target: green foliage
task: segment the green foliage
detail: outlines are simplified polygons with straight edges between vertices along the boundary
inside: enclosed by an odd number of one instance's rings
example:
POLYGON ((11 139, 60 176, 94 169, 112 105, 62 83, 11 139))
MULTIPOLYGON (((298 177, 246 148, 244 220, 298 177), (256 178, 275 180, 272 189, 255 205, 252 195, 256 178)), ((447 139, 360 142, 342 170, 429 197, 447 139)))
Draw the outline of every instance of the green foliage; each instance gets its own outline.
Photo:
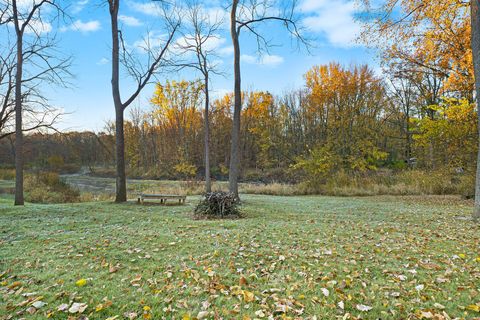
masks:
POLYGON ((310 186, 317 189, 328 181, 333 176, 337 174, 342 175, 344 171, 349 172, 352 176, 359 172, 365 172, 371 170, 376 170, 379 162, 387 158, 387 153, 381 151, 370 144, 357 145, 357 152, 352 152, 350 156, 344 158, 337 153, 337 149, 327 146, 318 147, 311 150, 307 157, 298 157, 296 163, 291 167, 295 170, 300 170, 303 174, 303 182, 310 186))
POLYGON ((427 117, 416 120, 418 131, 413 137, 418 147, 423 148, 432 148, 437 151, 434 155, 437 159, 433 159, 450 167, 459 167, 470 168, 475 165, 475 160, 478 140, 477 123, 477 116, 474 104, 470 104, 466 99, 461 100, 450 98, 444 98, 438 106, 430 106, 436 112, 433 118, 427 117))
POLYGON ((323 183, 325 180, 337 167, 340 159, 338 157, 329 147, 317 147, 310 151, 307 157, 298 157, 296 162, 293 166, 293 170, 300 170, 304 173, 305 177, 305 181, 312 183, 323 183))
POLYGON ((63 203, 80 202, 80 193, 77 189, 73 188, 59 177, 58 173, 50 172, 41 172, 34 174, 29 174, 26 176, 25 183, 26 199, 28 202, 39 203, 63 203))

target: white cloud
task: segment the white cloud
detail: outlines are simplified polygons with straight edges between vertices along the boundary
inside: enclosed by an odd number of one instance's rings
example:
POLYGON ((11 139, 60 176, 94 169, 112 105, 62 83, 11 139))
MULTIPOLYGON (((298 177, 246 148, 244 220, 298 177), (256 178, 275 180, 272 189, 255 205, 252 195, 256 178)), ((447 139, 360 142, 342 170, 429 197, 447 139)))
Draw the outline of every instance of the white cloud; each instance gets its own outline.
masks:
MULTIPOLYGON (((157 31, 151 31, 143 38, 138 40, 133 43, 133 47, 141 53, 146 53, 150 50, 155 50, 161 48, 162 45, 164 45, 167 39, 168 35, 164 33, 161 33, 157 31)), ((127 46, 128 48, 128 44, 126 44, 127 46)))
POLYGON ((263 55, 260 59, 260 64, 262 65, 275 66, 280 64, 284 62, 284 58, 280 56, 274 55, 263 55))
POLYGON ((132 9, 143 14, 151 16, 159 16, 161 13, 161 11, 157 4, 151 2, 143 3, 136 2, 132 1, 129 1, 128 4, 132 9))
MULTIPOLYGON (((223 37, 217 34, 212 34, 204 41, 202 46, 204 51, 212 51, 219 55, 227 55, 230 51, 229 47, 224 47, 225 43, 228 41, 223 37)), ((182 48, 195 46, 195 40, 193 35, 187 35, 180 38, 176 41, 174 46, 174 50, 180 52, 185 51, 182 48)), ((232 50, 233 53, 233 47, 232 50)))
POLYGON ((108 63, 109 63, 109 59, 108 59, 104 57, 98 61, 97 64, 98 65, 104 65, 108 63))
POLYGON ((249 64, 256 64, 257 62, 257 58, 255 56, 249 55, 243 54, 245 55, 241 55, 241 61, 242 61, 249 64))
POLYGON ((335 0, 330 1, 328 0, 304 0, 301 4, 299 9, 305 12, 310 12, 318 10, 330 2, 335 2, 335 0))
POLYGON ((121 22, 128 26, 141 26, 143 23, 135 17, 123 15, 119 15, 118 18, 121 22))
POLYGON ((80 20, 76 20, 73 24, 67 27, 60 28, 62 29, 60 30, 64 32, 68 30, 75 31, 79 31, 83 33, 93 32, 99 30, 101 26, 100 27, 100 22, 97 20, 95 20, 84 22, 80 20))
POLYGON ((84 8, 89 2, 89 0, 78 0, 80 1, 76 1, 74 5, 72 7, 72 13, 76 14, 82 11, 84 8))
POLYGON ((355 45, 354 41, 359 34, 361 27, 359 23, 355 21, 354 16, 358 11, 355 1, 351 0, 304 0, 300 7, 305 16, 303 23, 306 28, 312 32, 319 33, 325 36, 330 44, 341 47, 347 47, 355 45))
POLYGON ((272 55, 264 54, 266 55, 256 56, 258 57, 250 55, 243 54, 245 55, 241 55, 241 61, 242 61, 249 64, 254 64, 264 66, 274 67, 279 65, 283 63, 284 62, 284 58, 280 56, 276 55, 272 55))
POLYGON ((227 47, 219 48, 217 51, 219 55, 225 56, 232 55, 234 53, 234 49, 233 46, 225 46, 227 47))
POLYGON ((50 23, 38 20, 31 20, 28 26, 25 30, 26 33, 33 34, 38 34, 47 33, 51 31, 52 30, 52 26, 50 23))

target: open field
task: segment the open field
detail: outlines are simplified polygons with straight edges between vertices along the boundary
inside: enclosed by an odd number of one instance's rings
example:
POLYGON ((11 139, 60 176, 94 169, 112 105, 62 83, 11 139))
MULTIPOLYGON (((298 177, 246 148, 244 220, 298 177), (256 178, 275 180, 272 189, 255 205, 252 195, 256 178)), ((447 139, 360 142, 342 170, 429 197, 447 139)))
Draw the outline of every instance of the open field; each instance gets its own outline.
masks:
POLYGON ((27 204, 24 208, 11 206, 11 199, 0 199, 0 318, 42 319, 48 315, 54 319, 67 319, 67 313, 58 309, 71 308, 74 302, 88 305, 82 313, 90 319, 103 319, 116 316, 161 319, 220 319, 289 318, 332 319, 336 318, 389 319, 414 319, 439 314, 468 319, 479 316, 480 296, 480 228, 470 222, 471 204, 452 197, 409 198, 379 197, 361 198, 304 197, 243 196, 246 219, 225 221, 194 221, 190 213, 198 199, 190 196, 186 206, 120 205, 105 202, 57 205, 39 205, 27 204))

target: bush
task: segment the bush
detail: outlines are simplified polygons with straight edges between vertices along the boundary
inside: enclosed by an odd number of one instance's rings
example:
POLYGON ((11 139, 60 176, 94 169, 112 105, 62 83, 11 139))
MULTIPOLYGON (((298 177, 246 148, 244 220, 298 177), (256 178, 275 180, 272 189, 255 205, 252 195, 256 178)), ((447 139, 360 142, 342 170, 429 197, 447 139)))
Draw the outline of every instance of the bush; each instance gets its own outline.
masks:
POLYGON ((43 172, 39 173, 26 175, 25 182, 26 200, 35 203, 59 203, 80 202, 80 192, 76 189, 72 188, 69 184, 60 179, 58 173, 48 172, 43 172))
POLYGON ((212 193, 207 193, 197 206, 194 212, 195 217, 200 219, 203 218, 209 219, 238 218, 242 216, 238 208, 238 202, 233 193, 225 192, 210 192, 212 193))
POLYGON ((0 180, 14 180, 15 178, 15 169, 4 168, 0 168, 0 180))

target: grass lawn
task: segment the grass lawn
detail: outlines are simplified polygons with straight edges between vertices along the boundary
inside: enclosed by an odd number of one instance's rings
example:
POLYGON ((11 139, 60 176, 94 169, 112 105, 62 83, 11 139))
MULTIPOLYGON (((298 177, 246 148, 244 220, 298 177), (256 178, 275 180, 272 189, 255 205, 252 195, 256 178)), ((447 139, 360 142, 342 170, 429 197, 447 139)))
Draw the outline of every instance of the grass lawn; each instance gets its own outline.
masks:
POLYGON ((455 317, 469 319, 480 316, 480 228, 467 219, 472 211, 471 204, 449 198, 407 198, 381 197, 361 198, 245 196, 243 210, 248 214, 246 219, 225 221, 193 221, 190 214, 198 198, 190 197, 186 206, 166 206, 126 204, 120 205, 105 202, 57 205, 26 205, 24 209, 11 206, 12 199, 0 198, 0 319, 44 319, 47 315, 54 319, 67 319, 69 310, 83 313, 69 313, 75 319, 108 319, 142 318, 163 319, 266 319, 270 318, 311 319, 403 319, 455 317))

